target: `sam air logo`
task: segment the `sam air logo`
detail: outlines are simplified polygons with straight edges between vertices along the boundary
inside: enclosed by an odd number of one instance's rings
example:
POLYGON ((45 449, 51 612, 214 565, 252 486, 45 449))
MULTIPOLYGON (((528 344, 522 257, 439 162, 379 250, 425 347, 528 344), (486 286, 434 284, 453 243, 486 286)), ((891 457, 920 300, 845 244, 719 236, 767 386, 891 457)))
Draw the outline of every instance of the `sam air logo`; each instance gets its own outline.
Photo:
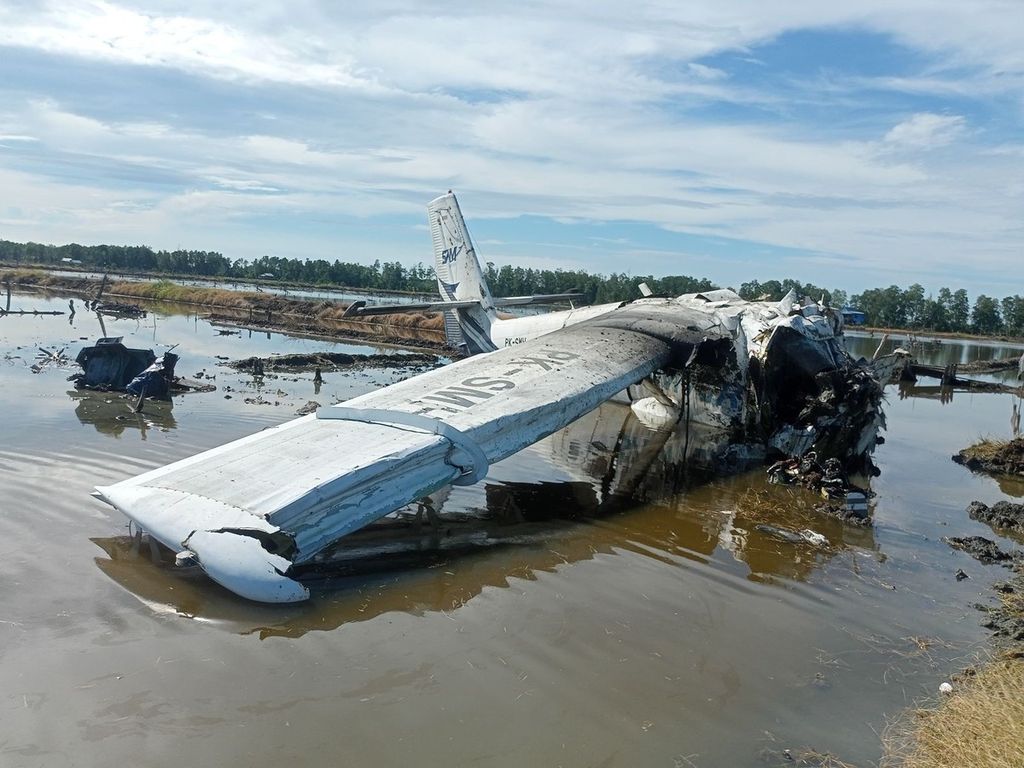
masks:
POLYGON ((461 245, 456 245, 442 251, 442 264, 450 264, 456 262, 459 253, 462 247, 461 245))

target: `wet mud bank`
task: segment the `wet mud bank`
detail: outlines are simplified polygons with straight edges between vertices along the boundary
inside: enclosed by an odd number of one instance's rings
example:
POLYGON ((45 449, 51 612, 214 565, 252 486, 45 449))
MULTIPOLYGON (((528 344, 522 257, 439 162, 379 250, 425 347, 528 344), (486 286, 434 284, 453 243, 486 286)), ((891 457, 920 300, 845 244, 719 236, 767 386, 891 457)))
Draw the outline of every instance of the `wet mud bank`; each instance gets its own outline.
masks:
POLYGON ((441 350, 445 348, 443 318, 438 313, 415 313, 376 316, 358 319, 343 319, 348 303, 314 299, 293 298, 255 291, 240 291, 183 285, 166 280, 152 282, 108 281, 52 274, 44 271, 0 269, 0 282, 24 289, 84 297, 87 301, 97 296, 103 286, 103 296, 138 301, 172 303, 204 308, 212 312, 207 318, 211 322, 234 327, 306 335, 335 340, 349 339, 441 350))
POLYGON ((421 353, 381 354, 351 354, 335 352, 310 353, 277 355, 266 357, 254 357, 238 360, 230 361, 225 364, 235 370, 250 373, 336 371, 371 368, 407 368, 417 372, 427 370, 442 364, 437 355, 421 353))
POLYGON ((983 440, 960 451, 951 457, 953 461, 964 466, 973 471, 997 475, 1012 475, 1024 477, 1024 437, 1019 437, 1008 441, 983 440))
MULTIPOLYGON (((443 328, 432 328, 415 324, 398 324, 369 320, 337 320, 325 315, 303 314, 299 312, 282 313, 262 307, 257 309, 228 312, 216 312, 206 315, 205 319, 213 325, 228 329, 255 330, 336 341, 357 341, 376 344, 383 344, 410 349, 420 349, 442 351, 451 356, 457 356, 456 352, 447 346, 443 328)), ((315 308, 317 302, 298 302, 315 308)))
MULTIPOLYGON (((978 604, 974 606, 984 613, 983 626, 992 632, 998 643, 1024 653, 1024 551, 1017 548, 1007 549, 993 540, 982 536, 948 537, 944 540, 949 546, 967 553, 984 565, 998 565, 1011 569, 1012 575, 1009 579, 994 583, 992 588, 997 598, 997 605, 978 604)), ((970 518, 986 524, 997 533, 1020 537, 1024 532, 1024 505, 1001 501, 989 506, 979 501, 974 501, 966 508, 970 518)))

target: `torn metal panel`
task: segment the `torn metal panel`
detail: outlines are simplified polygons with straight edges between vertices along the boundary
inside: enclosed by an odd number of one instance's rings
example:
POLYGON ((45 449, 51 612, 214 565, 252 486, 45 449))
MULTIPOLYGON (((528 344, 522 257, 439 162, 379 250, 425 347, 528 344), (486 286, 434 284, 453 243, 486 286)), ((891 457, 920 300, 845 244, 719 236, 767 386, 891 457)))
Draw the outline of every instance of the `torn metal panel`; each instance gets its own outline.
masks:
POLYGON ((76 386, 96 389, 123 390, 135 378, 155 362, 156 357, 152 350, 132 349, 125 347, 121 337, 105 337, 99 339, 94 346, 84 348, 77 354, 76 361, 83 369, 83 373, 76 380, 76 386))

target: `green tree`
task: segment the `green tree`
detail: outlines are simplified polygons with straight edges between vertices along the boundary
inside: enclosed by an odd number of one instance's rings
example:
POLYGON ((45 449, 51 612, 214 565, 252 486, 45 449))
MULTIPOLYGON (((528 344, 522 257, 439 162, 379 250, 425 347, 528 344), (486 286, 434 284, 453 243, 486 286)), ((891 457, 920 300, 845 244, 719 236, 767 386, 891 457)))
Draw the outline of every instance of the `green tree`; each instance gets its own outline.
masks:
POLYGON ((969 304, 966 290, 962 289, 958 289, 953 293, 949 313, 949 318, 950 330, 957 332, 961 332, 969 330, 969 304))
POLYGON ((982 294, 976 299, 971 318, 973 330, 977 333, 986 334, 994 334, 999 332, 1003 325, 999 310, 999 302, 995 299, 982 294))

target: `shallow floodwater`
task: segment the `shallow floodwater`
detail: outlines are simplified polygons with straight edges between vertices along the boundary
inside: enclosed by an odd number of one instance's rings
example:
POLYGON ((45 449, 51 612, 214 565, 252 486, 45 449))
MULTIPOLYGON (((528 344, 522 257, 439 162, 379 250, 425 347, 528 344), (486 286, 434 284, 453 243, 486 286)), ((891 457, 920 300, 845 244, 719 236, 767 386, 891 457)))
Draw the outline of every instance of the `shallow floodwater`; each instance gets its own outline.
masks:
MULTIPOLYGON (((205 765, 760 766, 782 764, 781 751, 812 748, 863 766, 879 757, 879 731, 906 706, 929 695, 986 642, 973 602, 989 602, 988 585, 1005 574, 946 547, 942 535, 994 534, 965 514, 966 503, 1023 496, 1024 487, 976 476, 949 461, 951 454, 982 436, 1009 437, 1012 396, 955 393, 951 401, 930 389, 888 389, 886 442, 875 453, 881 475, 871 479, 875 525, 865 531, 818 517, 800 492, 766 486, 762 470, 722 480, 679 467, 680 435, 668 440, 642 429, 624 408, 611 404, 494 468, 483 484, 438 495, 439 526, 383 525, 339 551, 339 568, 305 605, 273 608, 245 603, 200 577, 176 576, 146 544, 135 546, 122 516, 89 496, 93 485, 107 484, 286 420, 310 399, 327 405, 409 374, 411 370, 328 373, 318 393, 309 372, 255 381, 219 364, 220 359, 316 350, 377 351, 265 333, 223 335, 195 316, 155 314, 144 320, 106 320, 81 312, 74 317, 0 317, 0 485, 4 595, 0 621, 0 766, 205 765), (189 394, 135 415, 115 396, 77 394, 65 379, 76 366, 33 368, 40 347, 74 354, 104 332, 158 353, 176 344, 179 375, 211 377, 217 392, 189 394), (814 529, 831 542, 823 551, 766 535, 757 524, 814 529)), ((1018 350, 947 343, 923 352, 941 362, 1020 354, 1018 350)), ((63 309, 67 301, 21 294, 11 308, 63 309)), ((852 339, 857 354, 871 354, 875 339, 852 339)), ((702 437, 695 430, 688 450, 699 457, 702 437)))

